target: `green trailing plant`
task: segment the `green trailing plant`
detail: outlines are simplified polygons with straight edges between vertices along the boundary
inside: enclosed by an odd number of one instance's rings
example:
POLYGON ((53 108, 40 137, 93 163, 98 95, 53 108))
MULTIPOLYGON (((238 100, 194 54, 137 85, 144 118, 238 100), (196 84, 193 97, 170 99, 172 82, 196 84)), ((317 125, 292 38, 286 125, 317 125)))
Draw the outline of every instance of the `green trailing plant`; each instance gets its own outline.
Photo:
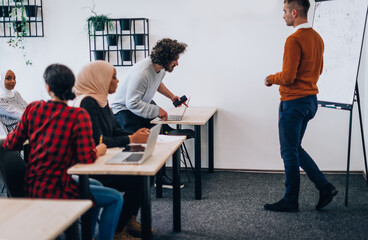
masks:
POLYGON ((90 23, 90 27, 92 25, 95 31, 103 31, 105 29, 105 25, 109 20, 109 18, 105 15, 95 15, 97 16, 92 16, 88 18, 88 22, 90 23))
POLYGON ((109 20, 110 20, 108 16, 106 15, 100 14, 100 15, 95 12, 95 3, 93 0, 93 7, 88 7, 91 11, 93 15, 88 18, 87 21, 89 25, 89 35, 91 35, 91 28, 93 25, 93 29, 96 31, 104 31, 106 24, 108 24, 109 20))
POLYGON ((23 57, 25 60, 26 65, 32 65, 32 63, 27 57, 26 48, 25 50, 24 41, 24 37, 27 36, 28 30, 27 20, 25 16, 25 7, 23 3, 23 1, 14 1, 15 5, 13 8, 13 10, 10 14, 11 20, 12 18, 11 24, 9 24, 10 31, 11 33, 11 28, 13 28, 15 35, 15 36, 9 38, 7 42, 9 46, 17 49, 21 50, 23 57), (20 11, 20 15, 18 14, 20 11))

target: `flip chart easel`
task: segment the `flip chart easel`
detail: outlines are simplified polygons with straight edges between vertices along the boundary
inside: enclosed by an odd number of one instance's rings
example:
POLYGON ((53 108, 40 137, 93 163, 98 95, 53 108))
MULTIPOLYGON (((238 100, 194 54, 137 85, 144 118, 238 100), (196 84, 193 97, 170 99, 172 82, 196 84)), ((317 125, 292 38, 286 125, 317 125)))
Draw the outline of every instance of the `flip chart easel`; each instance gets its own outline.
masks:
POLYGON ((365 170, 367 176, 367 162, 364 135, 361 110, 361 105, 359 92, 358 79, 361 60, 368 13, 368 0, 351 0, 347 1, 341 0, 334 0, 330 1, 316 0, 313 24, 313 28, 320 34, 323 39, 325 44, 324 61, 324 69, 318 83, 319 92, 318 99, 319 106, 333 109, 337 109, 350 111, 347 163, 346 178, 345 207, 348 203, 349 173, 350 167, 350 160, 353 107, 355 102, 357 103, 359 116, 360 128, 363 150, 365 170))

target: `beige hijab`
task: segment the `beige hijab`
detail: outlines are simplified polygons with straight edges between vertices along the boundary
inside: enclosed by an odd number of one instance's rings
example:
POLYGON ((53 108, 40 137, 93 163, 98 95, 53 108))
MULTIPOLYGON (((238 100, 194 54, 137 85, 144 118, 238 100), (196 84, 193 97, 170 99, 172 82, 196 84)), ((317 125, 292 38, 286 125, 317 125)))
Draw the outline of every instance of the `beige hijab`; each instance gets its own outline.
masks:
POLYGON ((74 102, 74 106, 78 105, 79 108, 81 102, 85 97, 89 96, 95 99, 98 103, 100 107, 104 108, 107 104, 108 93, 114 70, 114 66, 106 61, 97 61, 86 64, 78 74, 73 91, 77 96, 74 102))

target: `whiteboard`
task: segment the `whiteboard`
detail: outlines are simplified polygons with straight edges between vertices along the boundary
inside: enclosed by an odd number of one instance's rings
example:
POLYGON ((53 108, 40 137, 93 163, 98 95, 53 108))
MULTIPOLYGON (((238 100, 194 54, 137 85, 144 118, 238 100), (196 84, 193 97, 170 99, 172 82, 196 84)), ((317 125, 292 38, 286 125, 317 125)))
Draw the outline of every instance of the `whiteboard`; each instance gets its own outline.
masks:
POLYGON ((354 97, 355 85, 357 78, 363 39, 364 30, 365 26, 367 11, 368 0, 334 0, 330 1, 316 2, 313 23, 313 27, 321 36, 325 44, 324 59, 324 65, 323 72, 319 79, 317 85, 319 89, 318 101, 352 105, 354 97))

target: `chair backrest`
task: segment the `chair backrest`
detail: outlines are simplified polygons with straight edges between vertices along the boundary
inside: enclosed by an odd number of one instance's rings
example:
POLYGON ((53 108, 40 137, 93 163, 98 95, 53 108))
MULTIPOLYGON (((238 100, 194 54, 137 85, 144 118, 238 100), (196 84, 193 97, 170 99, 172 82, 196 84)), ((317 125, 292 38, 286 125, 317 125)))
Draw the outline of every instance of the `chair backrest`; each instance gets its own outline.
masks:
POLYGON ((18 151, 6 151, 2 150, 4 151, 0 151, 0 173, 8 194, 8 197, 16 198, 25 197, 25 189, 24 191, 25 183, 24 179, 25 173, 25 169, 26 165, 25 162, 18 151))

